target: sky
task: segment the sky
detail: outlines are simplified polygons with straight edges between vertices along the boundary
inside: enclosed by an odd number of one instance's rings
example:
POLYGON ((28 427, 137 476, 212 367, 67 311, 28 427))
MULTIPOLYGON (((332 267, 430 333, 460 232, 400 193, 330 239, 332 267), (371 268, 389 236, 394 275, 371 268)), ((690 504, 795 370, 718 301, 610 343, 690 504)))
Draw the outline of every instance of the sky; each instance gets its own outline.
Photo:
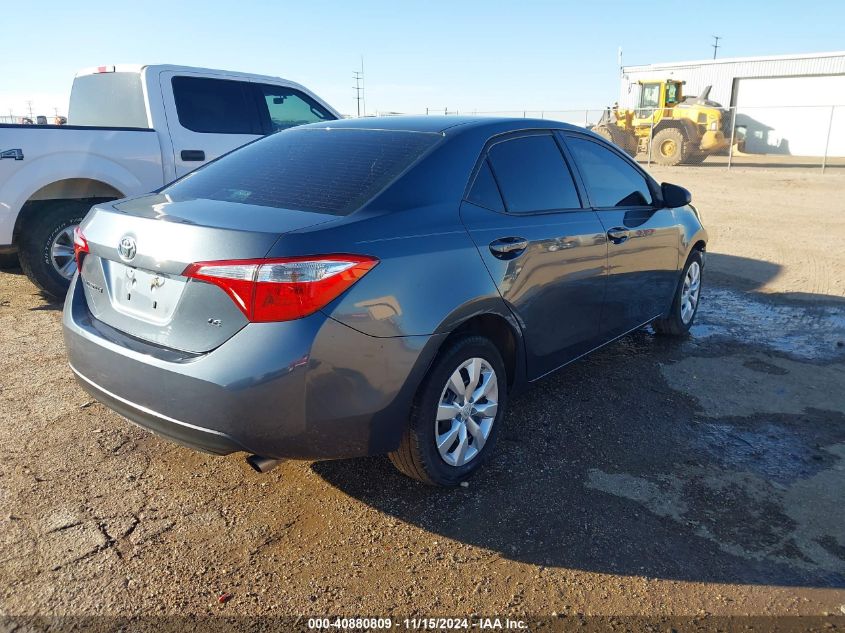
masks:
POLYGON ((363 55, 367 113, 449 111, 559 110, 602 107, 619 98, 618 47, 622 48, 625 65, 712 58, 712 35, 721 35, 719 57, 729 57, 845 50, 845 1, 763 0, 659 3, 522 0, 508 2, 464 0, 416 2, 399 0, 294 2, 259 0, 224 2, 185 0, 73 0, 40 0, 34 4, 0 0, 0 30, 4 51, 0 59, 0 115, 25 114, 30 100, 35 114, 65 114, 73 76, 79 68, 120 63, 170 63, 280 76, 306 85, 343 113, 356 114, 353 72, 359 69, 363 55))

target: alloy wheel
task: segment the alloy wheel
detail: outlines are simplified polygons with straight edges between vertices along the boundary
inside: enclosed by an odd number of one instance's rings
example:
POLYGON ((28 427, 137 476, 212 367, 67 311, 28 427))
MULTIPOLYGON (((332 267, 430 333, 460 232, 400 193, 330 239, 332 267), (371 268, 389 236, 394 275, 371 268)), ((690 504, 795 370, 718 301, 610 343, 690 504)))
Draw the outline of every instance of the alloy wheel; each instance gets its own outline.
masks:
POLYGON ((681 296, 680 309, 681 307, 681 320, 685 325, 690 322, 695 312, 699 299, 701 276, 701 269, 698 261, 693 261, 688 268, 684 280, 681 296))
POLYGON ((50 261, 54 269, 65 279, 71 279, 76 271, 77 267, 74 255, 74 231, 77 225, 70 225, 62 230, 55 236, 50 245, 50 261))
POLYGON ((481 358, 471 358, 460 365, 451 375, 441 394, 435 422, 435 440, 439 454, 446 463, 455 467, 463 466, 478 456, 490 435, 498 409, 498 383, 496 372, 488 362, 481 358))

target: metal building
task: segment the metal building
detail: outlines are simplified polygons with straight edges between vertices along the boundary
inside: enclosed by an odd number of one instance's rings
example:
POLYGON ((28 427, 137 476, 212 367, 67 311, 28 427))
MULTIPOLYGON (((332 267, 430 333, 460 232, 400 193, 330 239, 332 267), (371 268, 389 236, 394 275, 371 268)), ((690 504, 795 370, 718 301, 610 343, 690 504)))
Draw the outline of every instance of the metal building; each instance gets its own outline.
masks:
POLYGON ((727 107, 736 108, 735 128, 745 137, 745 152, 805 156, 845 156, 845 52, 737 58, 630 66, 622 67, 620 105, 636 109, 640 97, 639 82, 660 79, 676 79, 685 81, 684 92, 688 95, 698 95, 708 85, 712 86, 709 98, 727 107))

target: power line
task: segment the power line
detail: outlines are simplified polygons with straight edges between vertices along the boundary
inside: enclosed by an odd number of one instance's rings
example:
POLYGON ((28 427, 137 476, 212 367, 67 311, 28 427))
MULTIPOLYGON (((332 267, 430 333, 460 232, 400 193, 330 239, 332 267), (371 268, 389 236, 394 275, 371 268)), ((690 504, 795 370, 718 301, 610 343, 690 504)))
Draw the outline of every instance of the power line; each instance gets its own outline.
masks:
POLYGON ((724 38, 720 37, 722 36, 717 36, 713 35, 712 37, 714 38, 715 43, 710 46, 714 49, 713 52, 713 59, 716 59, 719 46, 719 40, 724 38))

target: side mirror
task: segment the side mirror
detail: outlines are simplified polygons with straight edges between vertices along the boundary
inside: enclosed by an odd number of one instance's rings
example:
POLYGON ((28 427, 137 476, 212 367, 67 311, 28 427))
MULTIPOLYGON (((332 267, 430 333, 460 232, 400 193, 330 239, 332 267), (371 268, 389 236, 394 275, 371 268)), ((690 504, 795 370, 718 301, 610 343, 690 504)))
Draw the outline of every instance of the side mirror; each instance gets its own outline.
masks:
POLYGON ((682 207, 691 203, 691 193, 686 189, 677 185, 663 182, 661 188, 663 201, 665 206, 669 208, 675 208, 682 207))

